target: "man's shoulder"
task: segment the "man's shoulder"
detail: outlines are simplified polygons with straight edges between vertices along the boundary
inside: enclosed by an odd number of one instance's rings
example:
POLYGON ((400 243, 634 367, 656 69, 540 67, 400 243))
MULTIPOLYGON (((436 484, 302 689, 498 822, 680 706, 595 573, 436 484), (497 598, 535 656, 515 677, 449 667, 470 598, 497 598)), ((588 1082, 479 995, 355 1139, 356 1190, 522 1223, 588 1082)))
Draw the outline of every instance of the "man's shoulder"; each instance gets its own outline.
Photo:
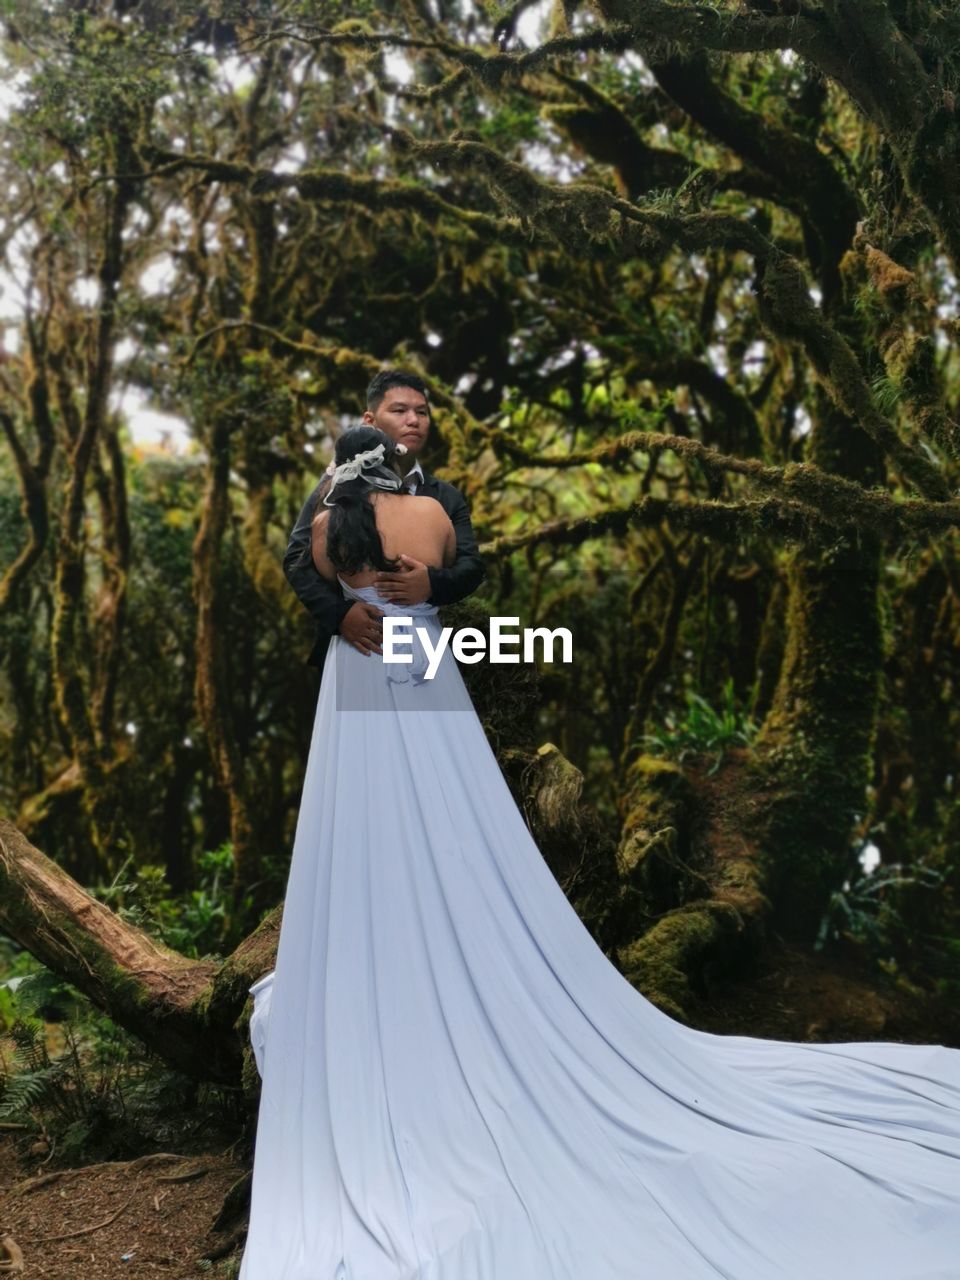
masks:
POLYGON ((420 489, 420 496, 431 496, 441 501, 444 506, 455 506, 466 501, 462 492, 451 483, 440 478, 431 472, 424 470, 424 479, 420 489))

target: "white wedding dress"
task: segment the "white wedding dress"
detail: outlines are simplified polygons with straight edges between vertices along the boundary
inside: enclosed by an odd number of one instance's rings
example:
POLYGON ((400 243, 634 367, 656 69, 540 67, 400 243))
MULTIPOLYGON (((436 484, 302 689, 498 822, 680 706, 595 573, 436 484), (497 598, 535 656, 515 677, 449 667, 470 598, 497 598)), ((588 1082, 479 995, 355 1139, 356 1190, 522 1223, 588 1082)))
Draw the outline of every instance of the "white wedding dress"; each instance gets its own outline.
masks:
MULTIPOLYGON (((700 1033, 673 1021, 636 991, 597 947, 543 860, 506 785, 451 654, 430 681, 418 643, 410 667, 363 656, 337 637, 326 656, 295 839, 275 971, 255 983, 251 1038, 262 1077, 249 1228, 239 1280, 874 1280, 957 1280, 960 1275, 960 1050, 893 1043, 805 1044, 700 1033)), ((345 591, 439 633, 435 608, 384 603, 373 587, 345 591)))

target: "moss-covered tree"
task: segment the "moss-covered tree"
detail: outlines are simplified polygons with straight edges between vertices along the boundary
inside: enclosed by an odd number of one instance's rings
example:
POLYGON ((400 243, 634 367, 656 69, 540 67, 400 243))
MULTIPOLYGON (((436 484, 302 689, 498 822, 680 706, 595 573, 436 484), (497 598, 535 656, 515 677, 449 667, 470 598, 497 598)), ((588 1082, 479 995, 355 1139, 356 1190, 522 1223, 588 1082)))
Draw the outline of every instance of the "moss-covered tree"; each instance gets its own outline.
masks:
MULTIPOLYGON (((176 886, 189 885, 193 857, 224 839, 233 847, 240 936, 279 896, 311 724, 301 692, 309 627, 277 568, 287 532, 331 437, 359 408, 368 376, 388 361, 423 369, 436 407, 432 464, 467 492, 492 566, 487 605, 575 630, 576 669, 541 675, 536 732, 523 742, 488 718, 504 768, 549 861, 606 951, 651 998, 684 1017, 700 975, 774 928, 808 945, 869 832, 887 863, 928 860, 942 878, 936 929, 954 930, 956 726, 957 529, 957 18, 927 2, 700 4, 641 0, 559 3, 537 31, 534 8, 421 3, 171 6, 48 2, 11 6, 4 50, 24 98, 4 132, 3 254, 23 282, 19 346, 0 367, 7 489, 0 584, 6 684, 3 802, 20 827, 85 884, 123 858, 162 862, 176 886), (116 394, 131 386, 186 422, 197 445, 174 556, 151 531, 163 486, 130 517, 128 459, 116 394), (728 682, 759 728, 713 772, 704 753, 667 761, 649 751, 650 732, 676 719, 691 692, 718 703, 728 682), (145 673, 132 639, 155 631, 150 596, 182 586, 192 582, 183 620, 145 673), (145 701, 171 740, 139 760, 124 728, 145 701), (145 563, 159 570, 150 593, 136 583, 145 563)), ((187 1022, 201 1035, 221 979, 199 969, 187 1022)), ((31 947, 30 892, 0 907, 0 926, 31 947)), ((913 976, 930 984, 948 977, 920 947, 913 976)), ((7 828, 9 884, 30 884, 13 865, 26 846, 7 828)), ((226 985, 224 1036, 239 1012, 240 982, 226 985)), ((89 988, 131 1017, 99 977, 89 988)))

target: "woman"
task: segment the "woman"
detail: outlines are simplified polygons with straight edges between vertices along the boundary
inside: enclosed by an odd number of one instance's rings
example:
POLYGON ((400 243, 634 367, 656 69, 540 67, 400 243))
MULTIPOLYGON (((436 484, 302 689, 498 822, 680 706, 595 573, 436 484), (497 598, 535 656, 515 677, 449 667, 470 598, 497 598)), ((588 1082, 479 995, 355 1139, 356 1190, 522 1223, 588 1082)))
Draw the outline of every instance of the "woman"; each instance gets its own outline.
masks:
MULTIPOLYGON (((955 1280, 960 1273, 960 1051, 886 1043, 809 1045, 710 1035, 681 1026, 643 999, 598 949, 541 857, 506 786, 450 654, 426 681, 420 650, 408 666, 393 666, 336 641, 326 658, 294 847, 275 972, 256 983, 251 1035, 263 1077, 249 1230, 240 1280, 866 1280, 955 1280)), ((312 548, 319 567, 388 614, 407 614, 435 640, 439 624, 429 604, 401 607, 380 599, 370 581, 376 567, 409 547, 436 565, 448 551, 449 535, 437 513, 399 492, 400 461, 390 440, 348 431, 341 437, 312 548)))

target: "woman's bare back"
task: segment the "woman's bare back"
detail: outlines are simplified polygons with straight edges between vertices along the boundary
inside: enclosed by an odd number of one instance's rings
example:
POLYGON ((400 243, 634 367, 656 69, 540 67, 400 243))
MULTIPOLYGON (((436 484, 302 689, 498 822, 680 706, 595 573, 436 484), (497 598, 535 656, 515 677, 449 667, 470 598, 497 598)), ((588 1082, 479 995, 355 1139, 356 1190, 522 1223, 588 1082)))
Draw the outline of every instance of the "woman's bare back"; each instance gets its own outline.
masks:
MULTIPOLYGON (((432 567, 450 566, 456 557, 456 537, 452 522, 440 503, 431 497, 380 492, 370 496, 386 559, 392 559, 403 553, 432 567)), ((312 539, 313 560, 320 573, 331 580, 336 579, 337 571, 326 554, 326 527, 329 514, 326 510, 313 524, 312 539)), ((340 575, 344 581, 355 587, 375 584, 378 569, 368 567, 357 573, 340 575)))

